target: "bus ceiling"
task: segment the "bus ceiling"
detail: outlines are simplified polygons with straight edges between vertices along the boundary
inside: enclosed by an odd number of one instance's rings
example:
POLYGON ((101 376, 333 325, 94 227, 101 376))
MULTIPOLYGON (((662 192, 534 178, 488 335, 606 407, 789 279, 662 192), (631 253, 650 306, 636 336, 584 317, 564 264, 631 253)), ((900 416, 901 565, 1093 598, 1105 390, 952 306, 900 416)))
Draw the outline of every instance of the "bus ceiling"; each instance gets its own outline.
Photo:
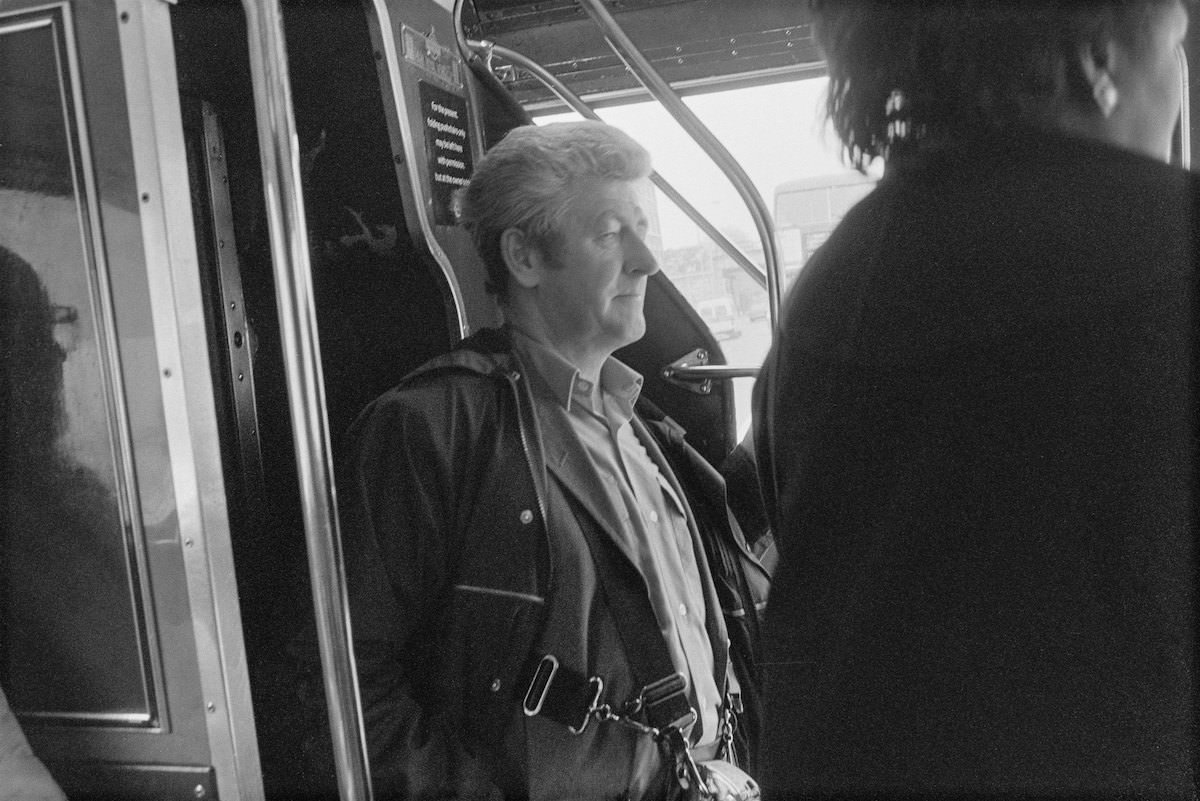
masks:
MULTIPOLYGON (((823 73, 805 4, 772 0, 739 0, 736 14, 729 13, 730 0, 609 0, 605 5, 662 76, 682 94, 746 82, 760 83, 823 73)), ((488 40, 518 51, 538 62, 594 105, 625 101, 645 92, 608 44, 576 0, 466 0, 463 25, 470 39, 488 40)), ((531 111, 559 107, 561 103, 541 82, 521 69, 503 68, 498 76, 521 104, 531 111)))

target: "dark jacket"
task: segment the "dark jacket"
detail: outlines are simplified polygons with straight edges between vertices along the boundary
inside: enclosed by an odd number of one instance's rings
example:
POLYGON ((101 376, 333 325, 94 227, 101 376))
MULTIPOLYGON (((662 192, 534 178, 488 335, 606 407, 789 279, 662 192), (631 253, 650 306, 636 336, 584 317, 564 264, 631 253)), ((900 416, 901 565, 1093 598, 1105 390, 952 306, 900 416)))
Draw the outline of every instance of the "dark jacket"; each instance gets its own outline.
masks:
POLYGON ((1182 171, 1105 145, 1028 132, 1010 132, 1005 140, 892 162, 880 185, 851 211, 800 275, 788 298, 780 335, 756 387, 757 446, 762 482, 781 558, 766 627, 767 709, 763 785, 772 799, 813 792, 852 797, 931 793, 1098 796, 1188 794, 1192 792, 1194 531, 1192 516, 1195 178, 1182 171))
MULTIPOLYGON (((645 583, 608 534, 619 518, 589 486, 569 443, 542 433, 570 425, 557 409, 535 408, 527 377, 503 332, 482 331, 451 353, 427 364, 368 407, 350 433, 356 460, 343 482, 343 525, 357 659, 377 798, 608 797, 622 793, 631 774, 641 772, 634 784, 647 797, 660 796, 669 779, 653 743, 630 727, 593 723, 577 738, 564 738, 562 724, 520 714, 531 666, 549 640, 559 643, 555 656, 581 675, 603 674, 606 701, 622 704, 654 677, 639 676, 622 643, 623 626, 657 627, 645 583), (615 568, 601 576, 587 548, 590 540, 607 541, 615 568), (607 596, 618 591, 635 600, 629 619, 616 617, 607 596), (546 631, 550 618, 582 621, 568 630, 546 631), (547 597, 570 607, 548 611, 547 597)), ((754 699, 756 682, 743 610, 754 608, 756 600, 728 594, 730 583, 744 587, 744 580, 723 574, 734 562, 712 558, 714 592, 730 604, 728 618, 736 621, 733 661, 745 694, 754 699)), ((723 674, 728 646, 725 623, 713 597, 707 624, 719 672, 723 674)), ((637 417, 634 430, 666 476, 673 471, 637 417)), ((739 557, 749 555, 727 516, 721 535, 739 557)), ((693 540, 709 549, 696 527, 693 540)))

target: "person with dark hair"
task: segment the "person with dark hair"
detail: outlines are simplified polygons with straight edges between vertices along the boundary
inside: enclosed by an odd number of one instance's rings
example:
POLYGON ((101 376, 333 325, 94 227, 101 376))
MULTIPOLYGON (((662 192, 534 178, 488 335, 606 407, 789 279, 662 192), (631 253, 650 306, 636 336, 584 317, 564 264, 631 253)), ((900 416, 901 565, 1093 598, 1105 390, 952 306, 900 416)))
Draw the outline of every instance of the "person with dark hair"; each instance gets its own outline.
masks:
POLYGON ((55 338, 56 313, 64 309, 53 305, 41 278, 28 261, 0 245, 0 670, 6 689, 0 689, 0 799, 16 801, 60 801, 65 795, 33 752, 9 701, 23 712, 55 713, 115 709, 140 687, 140 678, 124 660, 137 639, 128 610, 128 588, 120 555, 105 547, 105 535, 120 530, 107 489, 89 469, 78 464, 60 444, 65 428, 63 370, 68 354, 55 338))
POLYGON ((645 419, 636 410, 642 378, 611 355, 643 335, 645 282, 659 268, 646 243, 645 187, 650 168, 648 152, 620 131, 599 122, 516 127, 481 160, 461 200, 460 218, 475 240, 506 321, 502 329, 481 329, 451 352, 420 367, 368 407, 350 430, 342 519, 357 661, 375 798, 667 799, 726 778, 740 783, 731 798, 753 798, 754 781, 732 763, 750 757, 757 683, 752 651, 760 598, 751 594, 745 571, 761 571, 726 505, 723 481, 684 440, 669 418, 645 419))
POLYGON ((47 711, 126 710, 142 691, 140 674, 129 667, 138 657, 138 637, 130 599, 124 537, 113 489, 65 443, 70 431, 65 399, 64 371, 72 356, 56 339, 57 314, 72 320, 74 308, 54 305, 38 272, 20 255, 0 245, 0 664, 10 701, 17 709, 47 711))
POLYGON ((853 165, 883 160, 883 180, 846 217, 804 268, 787 297, 778 336, 755 388, 755 439, 760 478, 780 558, 764 635, 767 697, 762 780, 765 797, 1195 797, 1194 530, 1196 179, 1169 162, 1181 105, 1181 48, 1189 12, 1179 0, 1073 2, 818 0, 810 5, 830 76, 827 111, 853 165))

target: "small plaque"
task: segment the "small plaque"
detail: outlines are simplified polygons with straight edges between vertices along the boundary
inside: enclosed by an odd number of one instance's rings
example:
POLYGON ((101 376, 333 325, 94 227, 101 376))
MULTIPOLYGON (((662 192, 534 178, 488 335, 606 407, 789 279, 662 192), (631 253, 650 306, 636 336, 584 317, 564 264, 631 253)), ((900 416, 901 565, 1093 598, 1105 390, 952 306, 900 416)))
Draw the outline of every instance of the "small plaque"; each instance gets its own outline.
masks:
POLYGON ((440 225, 453 225, 457 222, 452 205, 454 191, 468 184, 473 169, 466 100, 461 97, 421 80, 418 85, 432 190, 435 222, 440 225))

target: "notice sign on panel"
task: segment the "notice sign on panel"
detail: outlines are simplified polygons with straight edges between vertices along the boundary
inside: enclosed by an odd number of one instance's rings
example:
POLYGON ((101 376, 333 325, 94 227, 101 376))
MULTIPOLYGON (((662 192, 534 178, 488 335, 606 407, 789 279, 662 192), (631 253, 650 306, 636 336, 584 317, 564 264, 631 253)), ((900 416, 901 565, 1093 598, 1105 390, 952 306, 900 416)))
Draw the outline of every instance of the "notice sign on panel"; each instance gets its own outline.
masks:
POLYGON ((466 101, 457 95, 421 81, 419 89, 434 204, 434 222, 440 225, 454 225, 456 221, 452 206, 452 199, 455 191, 468 183, 473 167, 468 129, 466 101))

